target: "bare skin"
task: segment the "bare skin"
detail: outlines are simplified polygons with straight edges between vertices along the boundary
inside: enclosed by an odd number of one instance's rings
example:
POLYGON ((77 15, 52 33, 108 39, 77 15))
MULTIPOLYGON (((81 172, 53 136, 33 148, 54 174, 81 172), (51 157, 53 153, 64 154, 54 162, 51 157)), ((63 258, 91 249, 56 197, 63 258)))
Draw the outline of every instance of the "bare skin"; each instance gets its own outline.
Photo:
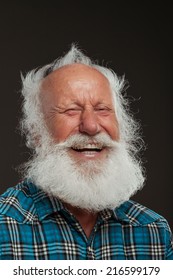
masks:
POLYGON ((82 209, 76 208, 68 204, 64 204, 67 209, 72 213, 79 222, 82 228, 86 235, 88 239, 94 227, 97 220, 98 214, 99 213, 92 213, 82 209))
MULTIPOLYGON (((42 109, 48 129, 53 139, 57 143, 64 142, 70 136, 77 134, 84 134, 90 136, 94 136, 100 133, 108 134, 112 140, 119 141, 119 130, 118 123, 114 107, 110 85, 106 77, 102 75, 99 71, 88 66, 80 64, 73 64, 62 67, 48 75, 43 81, 40 96, 42 109)), ((95 143, 91 140, 90 146, 85 147, 85 149, 78 151, 74 149, 69 149, 69 154, 76 162, 92 160, 104 160, 109 151, 105 148, 97 152, 97 143, 95 143)), ((85 211, 68 205, 67 207, 78 220, 85 232, 87 237, 89 236, 93 228, 97 218, 97 213, 93 214, 85 211)))

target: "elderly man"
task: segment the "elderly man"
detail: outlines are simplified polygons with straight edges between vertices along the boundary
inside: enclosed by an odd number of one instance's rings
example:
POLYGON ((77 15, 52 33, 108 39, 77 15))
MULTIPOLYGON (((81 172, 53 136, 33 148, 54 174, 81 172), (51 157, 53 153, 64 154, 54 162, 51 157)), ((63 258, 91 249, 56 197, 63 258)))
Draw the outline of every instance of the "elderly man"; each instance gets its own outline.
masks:
POLYGON ((24 165, 23 172, 24 180, 14 187, 8 189, 0 198, 0 259, 18 259, 97 260, 173 259, 173 250, 172 235, 168 223, 163 217, 130 199, 144 185, 144 172, 138 153, 143 144, 139 132, 139 124, 134 120, 129 108, 127 100, 121 95, 125 82, 123 78, 119 78, 113 71, 91 61, 74 43, 68 52, 62 57, 50 64, 30 72, 26 76, 22 77, 23 85, 22 93, 24 98, 23 107, 23 118, 20 126, 26 136, 27 144, 33 151, 32 159, 24 165))

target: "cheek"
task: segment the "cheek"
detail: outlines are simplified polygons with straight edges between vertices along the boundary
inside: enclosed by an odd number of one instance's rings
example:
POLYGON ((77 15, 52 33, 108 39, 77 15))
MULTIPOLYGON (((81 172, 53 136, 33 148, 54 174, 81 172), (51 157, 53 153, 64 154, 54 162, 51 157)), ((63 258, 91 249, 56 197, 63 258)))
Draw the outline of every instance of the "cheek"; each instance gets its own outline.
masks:
POLYGON ((116 141, 119 141, 120 136, 119 133, 119 129, 118 124, 115 124, 112 128, 111 132, 112 134, 112 139, 116 141))
POLYGON ((51 120, 51 122, 49 125, 49 130, 52 136, 56 141, 57 142, 62 142, 68 138, 68 136, 69 136, 76 132, 78 128, 78 124, 77 120, 75 120, 71 118, 64 118, 58 117, 55 119, 51 120))
POLYGON ((112 139, 116 141, 120 140, 119 139, 119 129, 117 125, 115 124, 113 125, 112 125, 107 129, 109 129, 109 133, 112 139))
POLYGON ((113 117, 111 118, 110 118, 106 120, 103 121, 102 119, 102 126, 104 129, 110 136, 113 140, 118 141, 119 139, 119 126, 117 120, 113 117))

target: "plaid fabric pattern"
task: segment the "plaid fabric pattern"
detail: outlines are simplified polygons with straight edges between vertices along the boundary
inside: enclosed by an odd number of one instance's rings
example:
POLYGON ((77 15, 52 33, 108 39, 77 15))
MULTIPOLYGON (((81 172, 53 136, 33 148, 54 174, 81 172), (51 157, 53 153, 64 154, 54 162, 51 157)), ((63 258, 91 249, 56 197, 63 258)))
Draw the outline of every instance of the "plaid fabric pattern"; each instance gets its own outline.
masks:
POLYGON ((47 260, 146 260, 150 260, 173 259, 173 247, 172 234, 166 220, 161 216, 141 205, 131 200, 124 203, 118 208, 114 210, 105 210, 100 213, 96 224, 89 238, 87 238, 80 225, 73 215, 66 210, 60 201, 48 195, 33 184, 29 180, 25 180, 14 187, 8 189, 4 194, 0 196, 0 260, 8 259, 19 260, 39 260, 43 259, 47 260))

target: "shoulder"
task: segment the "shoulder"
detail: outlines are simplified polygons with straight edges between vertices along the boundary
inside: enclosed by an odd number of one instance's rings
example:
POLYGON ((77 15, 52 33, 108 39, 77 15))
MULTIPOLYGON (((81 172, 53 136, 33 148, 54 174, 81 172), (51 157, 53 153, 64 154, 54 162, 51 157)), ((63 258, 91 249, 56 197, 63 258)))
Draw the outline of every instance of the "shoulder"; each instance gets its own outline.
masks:
POLYGON ((114 212, 117 218, 123 226, 127 235, 135 239, 135 243, 138 242, 144 244, 146 249, 148 245, 150 250, 153 252, 153 256, 158 253, 160 258, 162 249, 164 248, 165 252, 164 251, 165 259, 173 259, 173 237, 172 232, 168 223, 166 219, 161 215, 152 210, 147 207, 136 202, 132 200, 128 200, 119 207, 114 212))
POLYGON ((19 222, 30 221, 36 218, 36 210, 34 206, 34 203, 32 195, 30 191, 30 187, 27 181, 21 181, 23 182, 17 184, 16 186, 8 188, 0 197, 0 221, 5 218, 8 217, 13 219, 19 222))
POLYGON ((124 202, 119 208, 118 207, 115 211, 115 212, 119 218, 120 217, 121 219, 134 225, 141 225, 141 226, 153 224, 153 223, 157 223, 158 226, 163 226, 167 228, 168 226, 167 220, 161 215, 157 213, 149 208, 135 201, 131 200, 124 202))

